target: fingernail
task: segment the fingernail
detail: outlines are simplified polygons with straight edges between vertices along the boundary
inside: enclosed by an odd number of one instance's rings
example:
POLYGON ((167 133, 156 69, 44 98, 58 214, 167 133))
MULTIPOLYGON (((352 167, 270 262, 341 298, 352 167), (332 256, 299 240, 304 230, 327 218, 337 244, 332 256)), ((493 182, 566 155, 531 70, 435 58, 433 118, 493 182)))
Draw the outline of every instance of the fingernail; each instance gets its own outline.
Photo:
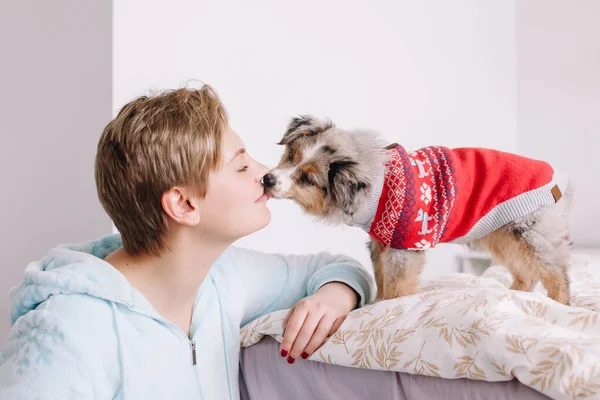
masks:
POLYGON ((280 352, 281 357, 286 357, 288 355, 288 351, 284 349, 283 348, 280 352))
POLYGON ((306 352, 303 352, 301 355, 301 356, 303 359, 307 359, 309 356, 310 355, 306 352))
POLYGON ((296 361, 295 360, 294 358, 290 356, 290 357, 287 358, 287 362, 290 364, 292 364, 296 361))

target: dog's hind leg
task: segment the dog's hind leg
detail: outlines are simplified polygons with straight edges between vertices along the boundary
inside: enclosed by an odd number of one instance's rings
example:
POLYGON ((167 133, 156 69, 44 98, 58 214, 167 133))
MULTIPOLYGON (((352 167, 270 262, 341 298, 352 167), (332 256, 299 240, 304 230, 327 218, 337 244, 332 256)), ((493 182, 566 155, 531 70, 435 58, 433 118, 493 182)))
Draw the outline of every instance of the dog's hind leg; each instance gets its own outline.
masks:
POLYGON ((537 211, 510 224, 486 236, 478 241, 497 257, 504 262, 513 274, 514 278, 512 289, 530 291, 539 278, 547 290, 548 297, 565 305, 569 304, 570 296, 568 270, 571 244, 568 232, 568 221, 561 213, 559 207, 549 207, 537 211))
POLYGON ((570 305, 570 283, 567 265, 562 268, 545 270, 541 277, 542 282, 547 291, 548 296, 554 300, 565 305, 570 305))
POLYGON ((533 288, 540 278, 542 267, 539 261, 528 244, 524 242, 517 237, 509 230, 505 228, 501 228, 476 241, 475 243, 477 247, 483 247, 491 253, 502 262, 505 267, 509 269, 513 277, 513 282, 510 289, 514 290, 530 292, 533 288))
POLYGON ((568 273, 572 245, 569 233, 569 213, 573 197, 573 188, 570 181, 563 196, 557 203, 549 207, 542 208, 533 213, 522 218, 507 226, 508 230, 512 232, 517 239, 527 244, 537 259, 541 267, 539 271, 540 277, 549 297, 562 304, 569 305, 570 301, 570 285, 568 273))

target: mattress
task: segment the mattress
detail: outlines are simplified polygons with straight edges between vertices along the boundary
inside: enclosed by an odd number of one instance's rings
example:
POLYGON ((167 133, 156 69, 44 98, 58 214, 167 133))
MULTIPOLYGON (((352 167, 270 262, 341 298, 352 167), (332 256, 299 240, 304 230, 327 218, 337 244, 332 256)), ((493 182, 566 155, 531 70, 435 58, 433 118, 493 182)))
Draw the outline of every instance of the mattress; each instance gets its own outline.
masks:
POLYGON ((490 382, 465 379, 446 379, 406 373, 368 369, 359 369, 300 359, 290 366, 279 354, 279 343, 271 337, 265 337, 258 343, 242 350, 240 362, 240 383, 242 400, 306 400, 335 399, 356 400, 363 399, 386 400, 506 400, 510 399, 529 400, 542 400, 548 397, 522 384, 515 379, 503 382, 490 382))

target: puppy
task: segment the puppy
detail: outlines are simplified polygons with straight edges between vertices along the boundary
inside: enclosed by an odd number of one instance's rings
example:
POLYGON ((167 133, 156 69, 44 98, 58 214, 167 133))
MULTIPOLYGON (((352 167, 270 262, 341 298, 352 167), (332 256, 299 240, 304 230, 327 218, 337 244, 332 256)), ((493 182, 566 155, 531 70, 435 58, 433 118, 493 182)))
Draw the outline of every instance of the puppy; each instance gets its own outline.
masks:
POLYGON ((530 291, 540 279, 550 298, 568 306, 570 300, 568 269, 570 253, 568 214, 572 198, 572 189, 569 179, 555 171, 548 163, 494 150, 471 148, 450 149, 438 146, 427 147, 410 152, 396 144, 386 146, 380 134, 366 130, 341 130, 329 121, 309 116, 302 116, 292 119, 280 142, 286 149, 278 165, 262 179, 269 197, 293 199, 307 212, 325 221, 359 227, 368 232, 371 238, 370 248, 378 291, 378 298, 382 300, 414 294, 425 260, 424 251, 440 243, 457 243, 493 253, 513 274, 512 290, 530 291))

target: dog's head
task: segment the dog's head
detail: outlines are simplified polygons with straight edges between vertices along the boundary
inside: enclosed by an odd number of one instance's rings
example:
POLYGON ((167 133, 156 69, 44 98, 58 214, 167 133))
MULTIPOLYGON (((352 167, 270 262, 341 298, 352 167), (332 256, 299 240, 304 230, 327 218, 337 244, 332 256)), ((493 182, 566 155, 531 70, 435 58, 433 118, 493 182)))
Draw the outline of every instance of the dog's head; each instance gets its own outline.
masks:
POLYGON ((292 199, 304 208, 308 213, 321 217, 345 216, 350 218, 356 212, 370 190, 371 182, 366 166, 361 162, 360 149, 349 133, 335 127, 332 122, 309 116, 302 116, 292 119, 279 144, 285 146, 285 150, 278 165, 263 178, 263 183, 270 197, 292 199))

